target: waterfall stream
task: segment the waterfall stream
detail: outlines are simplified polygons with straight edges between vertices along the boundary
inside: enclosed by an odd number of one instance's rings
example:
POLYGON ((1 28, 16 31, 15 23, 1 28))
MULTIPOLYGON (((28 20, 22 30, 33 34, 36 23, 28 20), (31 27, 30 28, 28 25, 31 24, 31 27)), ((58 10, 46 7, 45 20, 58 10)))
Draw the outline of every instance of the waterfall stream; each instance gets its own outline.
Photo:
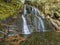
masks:
MULTIPOLYGON (((37 9, 33 7, 30 7, 33 9, 30 11, 31 13, 32 14, 35 16, 35 20, 34 23, 36 28, 36 32, 45 32, 45 28, 44 23, 41 17, 38 16, 39 14, 37 9)), ((26 5, 24 5, 24 9, 22 17, 23 23, 23 28, 22 33, 25 34, 30 34, 31 33, 30 31, 31 29, 30 30, 27 24, 26 17, 24 17, 28 15, 27 11, 28 13, 28 10, 26 10, 26 5)), ((31 15, 31 16, 32 16, 33 15, 31 15)), ((34 19, 34 18, 33 17, 33 19, 34 19)))
MULTIPOLYGON (((35 7, 32 7, 32 6, 30 7, 32 9, 30 10, 30 14, 33 14, 35 16, 35 18, 33 18, 34 19, 34 25, 35 25, 35 28, 37 28, 35 29, 36 30, 36 32, 44 32, 45 31, 45 26, 44 26, 44 23, 41 17, 38 16, 39 14, 38 12, 39 10, 36 8, 35 7)), ((22 20, 23 20, 23 24, 22 25, 23 25, 22 32, 23 34, 29 34, 31 33, 30 30, 33 30, 31 28, 29 29, 27 22, 28 23, 26 19, 26 16, 28 15, 28 10, 27 10, 27 7, 26 4, 24 4, 25 3, 25 0, 21 0, 24 5, 24 8, 23 8, 22 20)), ((32 15, 31 16, 32 16, 32 15)))
POLYGON ((37 26, 37 32, 42 32, 40 31, 44 32, 46 31, 45 28, 44 23, 41 17, 37 16, 39 15, 38 10, 39 9, 37 9, 33 7, 32 6, 32 11, 31 12, 36 16, 37 20, 36 25, 37 23, 36 28, 37 26))
POLYGON ((30 32, 28 28, 26 20, 24 16, 25 15, 22 15, 23 23, 23 29, 22 33, 25 34, 30 34, 30 32))
POLYGON ((24 11, 22 17, 23 23, 23 27, 22 31, 23 29, 22 34, 30 34, 30 32, 28 28, 27 22, 25 16, 27 14, 26 5, 24 5, 24 11))

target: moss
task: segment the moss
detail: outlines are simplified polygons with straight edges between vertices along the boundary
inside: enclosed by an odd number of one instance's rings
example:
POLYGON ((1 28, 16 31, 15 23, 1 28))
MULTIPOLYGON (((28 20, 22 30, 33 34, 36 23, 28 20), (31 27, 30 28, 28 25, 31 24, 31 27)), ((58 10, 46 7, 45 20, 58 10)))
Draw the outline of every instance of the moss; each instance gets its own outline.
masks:
POLYGON ((32 33, 29 38, 26 38, 28 39, 20 44, 22 45, 60 45, 60 33, 56 32, 43 32, 45 33, 42 32, 40 33, 32 33))
POLYGON ((0 37, 2 37, 3 39, 4 35, 5 34, 0 33, 0 37))

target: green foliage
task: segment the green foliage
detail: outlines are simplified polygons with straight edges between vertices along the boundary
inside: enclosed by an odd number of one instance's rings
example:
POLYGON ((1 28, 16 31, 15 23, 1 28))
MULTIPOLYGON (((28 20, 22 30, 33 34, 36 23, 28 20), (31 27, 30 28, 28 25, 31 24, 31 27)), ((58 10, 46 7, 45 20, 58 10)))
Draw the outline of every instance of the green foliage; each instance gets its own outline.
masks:
POLYGON ((3 1, 4 0, 0 0, 0 20, 3 20, 10 16, 12 16, 17 15, 17 14, 19 10, 20 8, 21 10, 22 4, 20 1, 21 0, 16 1, 18 0, 12 0, 12 1, 8 3, 3 1))
POLYGON ((59 7, 60 3, 59 4, 60 0, 39 0, 41 1, 37 0, 32 0, 34 1, 30 0, 31 1, 26 0, 28 1, 26 3, 36 7, 37 8, 46 15, 49 14, 50 15, 54 15, 54 13, 58 14, 55 16, 60 17, 60 5, 59 7))

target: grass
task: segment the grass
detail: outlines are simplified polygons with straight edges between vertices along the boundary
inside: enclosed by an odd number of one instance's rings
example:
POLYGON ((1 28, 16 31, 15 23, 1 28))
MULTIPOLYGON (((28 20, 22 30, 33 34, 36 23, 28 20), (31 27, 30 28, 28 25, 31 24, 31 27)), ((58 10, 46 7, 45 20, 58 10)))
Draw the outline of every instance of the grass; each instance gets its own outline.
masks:
POLYGON ((29 38, 25 41, 20 44, 22 45, 60 45, 60 33, 58 32, 49 32, 41 33, 43 32, 39 33, 32 33, 29 38))
POLYGON ((5 45, 7 43, 5 42, 0 42, 0 45, 5 45))
MULTIPOLYGON (((30 35, 25 41, 19 43, 19 45, 60 45, 60 32, 40 32, 40 33, 35 32, 30 35)), ((4 44, 11 44, 12 41, 15 40, 15 38, 18 40, 22 40, 20 39, 20 36, 14 38, 12 37, 12 38, 6 38, 6 39, 8 42, 3 41, 2 43, 0 42, 0 45, 4 45, 4 44), (10 42, 8 43, 8 42, 10 42)), ((17 44, 19 41, 16 41, 17 44)), ((15 45, 15 43, 13 45, 15 45)), ((15 42, 15 41, 14 42, 15 42)))

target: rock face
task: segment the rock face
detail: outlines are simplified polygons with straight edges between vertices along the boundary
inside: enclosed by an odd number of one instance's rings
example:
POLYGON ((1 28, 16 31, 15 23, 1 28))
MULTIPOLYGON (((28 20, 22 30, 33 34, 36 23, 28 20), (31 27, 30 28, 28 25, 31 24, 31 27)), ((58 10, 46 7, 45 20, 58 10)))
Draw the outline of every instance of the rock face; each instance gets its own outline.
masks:
POLYGON ((60 21, 49 16, 46 16, 46 19, 49 20, 47 21, 51 23, 52 27, 52 28, 56 28, 53 30, 60 30, 60 21))
POLYGON ((11 0, 3 0, 6 2, 11 2, 11 0))
POLYGON ((23 24, 22 18, 22 14, 20 12, 17 16, 17 20, 16 18, 17 22, 16 20, 18 31, 19 32, 21 33, 22 31, 22 22, 23 24))
POLYGON ((27 23, 31 33, 32 32, 35 30, 34 23, 34 16, 32 14, 28 14, 26 17, 27 19, 27 23))

